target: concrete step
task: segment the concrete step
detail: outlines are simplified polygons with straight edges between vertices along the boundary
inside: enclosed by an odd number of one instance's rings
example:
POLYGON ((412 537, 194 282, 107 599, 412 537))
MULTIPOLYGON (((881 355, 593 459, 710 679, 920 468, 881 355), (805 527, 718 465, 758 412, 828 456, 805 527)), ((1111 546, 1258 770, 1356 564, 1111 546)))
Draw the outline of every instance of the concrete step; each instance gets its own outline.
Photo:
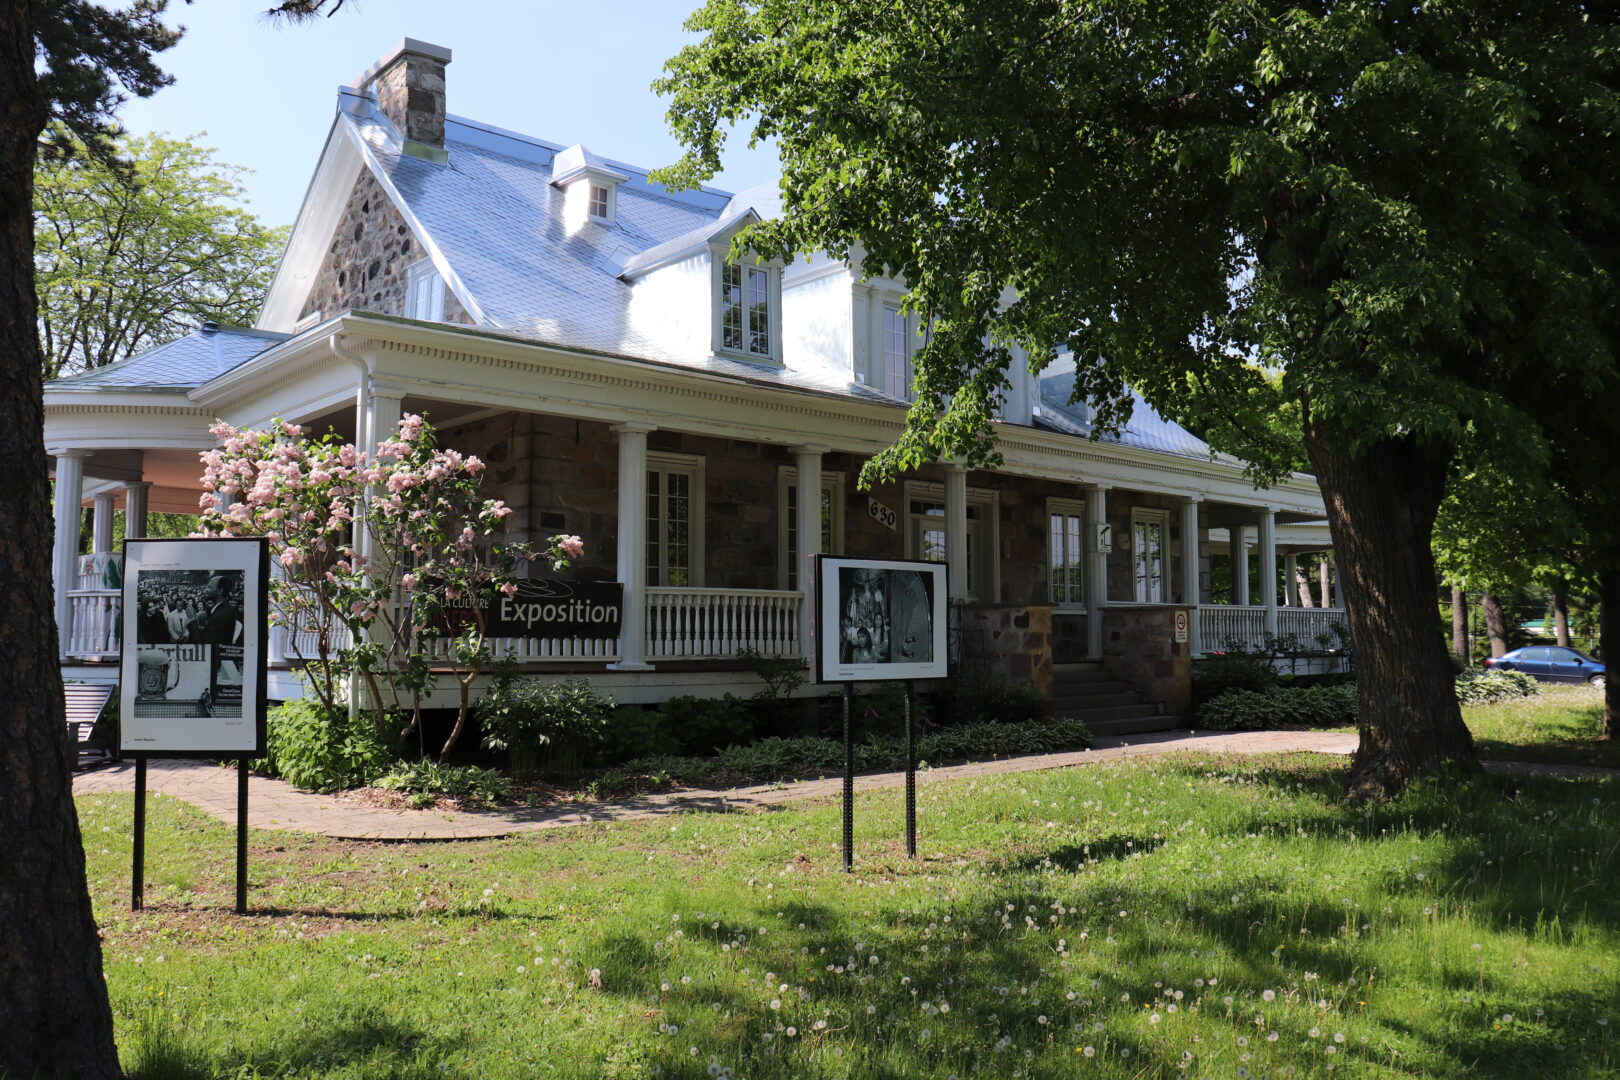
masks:
POLYGON ((1054 698, 1071 696, 1115 694, 1120 693, 1136 693, 1136 687, 1126 682, 1111 679, 1109 680, 1076 681, 1054 680, 1053 689, 1054 698))
POLYGON ((1054 710, 1055 714, 1068 719, 1078 719, 1089 726, 1095 721, 1125 720, 1158 715, 1158 705, 1139 703, 1091 708, 1071 708, 1054 710))
POLYGON ((1190 726, 1182 717, 1167 715, 1157 715, 1149 717, 1088 722, 1086 726, 1094 736, 1117 736, 1182 729, 1190 726))
POLYGON ((1141 695, 1133 690, 1126 688, 1117 691, 1055 693, 1052 704, 1054 711, 1061 712, 1084 709, 1136 704, 1141 703, 1141 695))
POLYGON ((1090 682, 1095 681, 1107 681, 1113 677, 1100 663, 1092 662, 1053 664, 1054 679, 1058 681, 1090 682))

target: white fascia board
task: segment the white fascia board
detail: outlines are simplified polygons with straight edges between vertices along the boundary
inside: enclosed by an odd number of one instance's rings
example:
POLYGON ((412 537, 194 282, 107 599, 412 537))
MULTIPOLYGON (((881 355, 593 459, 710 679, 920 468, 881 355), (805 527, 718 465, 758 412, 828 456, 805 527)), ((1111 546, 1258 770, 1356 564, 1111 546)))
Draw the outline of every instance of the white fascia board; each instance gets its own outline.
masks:
POLYGON ((340 135, 339 127, 347 128, 338 114, 335 118, 254 328, 279 332, 292 332, 317 277, 363 163, 351 140, 340 135))

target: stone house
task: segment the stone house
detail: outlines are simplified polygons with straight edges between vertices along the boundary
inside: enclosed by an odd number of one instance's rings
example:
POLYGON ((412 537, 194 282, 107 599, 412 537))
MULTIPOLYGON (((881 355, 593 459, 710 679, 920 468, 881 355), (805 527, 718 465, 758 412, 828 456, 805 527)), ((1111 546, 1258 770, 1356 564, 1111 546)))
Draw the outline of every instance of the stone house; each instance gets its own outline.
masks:
MULTIPOLYGON (((992 473, 939 464, 867 491, 855 484, 862 464, 901 432, 920 327, 902 309, 903 282, 824 256, 783 265, 728 262, 728 244, 738 229, 775 211, 774 192, 670 191, 650 181, 644 169, 446 113, 447 49, 406 38, 339 96, 332 126, 257 328, 208 327, 122 363, 47 385, 46 430, 59 496, 55 568, 65 664, 81 677, 116 659, 115 595, 77 546, 80 508, 94 506, 93 554, 111 549, 113 510, 125 509, 128 534, 140 536, 147 510, 196 512, 198 459, 214 417, 245 427, 279 416, 370 443, 410 411, 430 418, 445 444, 485 458, 494 492, 516 509, 507 525, 517 534, 579 533, 587 546, 570 577, 623 583, 624 621, 615 639, 529 638, 504 641, 533 671, 585 673, 624 702, 751 689, 738 649, 802 656, 811 635, 806 589, 816 553, 946 561, 960 663, 985 665, 1075 705, 1087 680, 1114 691, 1100 718, 1168 717, 1184 707, 1187 662, 1230 641, 1290 632, 1308 640, 1344 616, 1296 576, 1294 553, 1329 548, 1320 493, 1309 475, 1257 492, 1241 467, 1142 404, 1124 433, 1092 442, 1087 406, 1072 402, 1073 364, 1015 376, 996 425, 1005 464, 992 473), (1172 630, 1178 611, 1190 625, 1184 644, 1172 630)), ((292 644, 282 639, 271 696, 297 692, 285 669, 292 644)))

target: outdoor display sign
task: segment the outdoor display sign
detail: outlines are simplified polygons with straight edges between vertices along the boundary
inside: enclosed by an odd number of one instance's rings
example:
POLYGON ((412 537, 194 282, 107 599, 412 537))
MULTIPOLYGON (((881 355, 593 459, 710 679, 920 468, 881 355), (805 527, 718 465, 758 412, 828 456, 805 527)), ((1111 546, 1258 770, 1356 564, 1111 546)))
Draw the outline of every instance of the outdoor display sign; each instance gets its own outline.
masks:
POLYGON ((946 677, 947 669, 946 565, 936 562, 818 556, 816 586, 816 669, 818 682, 885 681, 946 677))
POLYGON ((515 591, 509 594, 491 586, 471 599, 450 603, 441 609, 440 627, 455 633, 471 624, 475 611, 483 611, 485 633, 490 637, 615 639, 620 633, 623 604, 623 584, 616 582, 572 582, 544 579, 515 581, 515 591))
POLYGON ((136 760, 131 908, 143 907, 146 787, 149 756, 196 756, 237 759, 236 912, 246 914, 248 761, 266 752, 269 549, 265 538, 133 539, 125 540, 120 675, 120 748, 136 760))
POLYGON ((948 594, 946 565, 935 562, 866 559, 821 555, 815 558, 814 653, 817 682, 842 682, 844 760, 842 856, 845 872, 853 869, 854 758, 852 725, 853 683, 865 681, 902 681, 903 688, 906 775, 905 786, 905 823, 907 855, 916 858, 916 749, 914 679, 948 676, 947 607, 948 594))
POLYGON ((268 560, 266 542, 258 538, 204 538, 200 539, 129 539, 125 545, 122 623, 120 746, 124 753, 256 758, 265 751, 268 560))

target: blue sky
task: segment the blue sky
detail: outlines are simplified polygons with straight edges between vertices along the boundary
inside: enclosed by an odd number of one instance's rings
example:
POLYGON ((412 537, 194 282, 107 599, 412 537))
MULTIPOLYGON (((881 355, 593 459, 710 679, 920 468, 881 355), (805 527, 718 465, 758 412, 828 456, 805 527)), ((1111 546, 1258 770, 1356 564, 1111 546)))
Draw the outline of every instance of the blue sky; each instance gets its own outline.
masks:
MULTIPOLYGON (((337 86, 351 82, 400 38, 409 36, 451 48, 455 56, 446 72, 449 112, 567 145, 581 141, 599 154, 647 167, 670 164, 678 151, 663 122, 666 103, 647 88, 669 57, 691 38, 680 27, 699 0, 572 0, 350 0, 336 16, 297 26, 266 22, 261 14, 271 0, 204 0, 188 5, 172 0, 168 22, 188 27, 184 39, 158 59, 177 81, 148 100, 129 100, 119 117, 130 132, 202 137, 222 161, 254 170, 246 179, 252 210, 270 225, 293 222, 330 123, 337 86)), ((769 150, 748 151, 738 139, 714 185, 736 192, 775 178, 777 162, 769 150)))

